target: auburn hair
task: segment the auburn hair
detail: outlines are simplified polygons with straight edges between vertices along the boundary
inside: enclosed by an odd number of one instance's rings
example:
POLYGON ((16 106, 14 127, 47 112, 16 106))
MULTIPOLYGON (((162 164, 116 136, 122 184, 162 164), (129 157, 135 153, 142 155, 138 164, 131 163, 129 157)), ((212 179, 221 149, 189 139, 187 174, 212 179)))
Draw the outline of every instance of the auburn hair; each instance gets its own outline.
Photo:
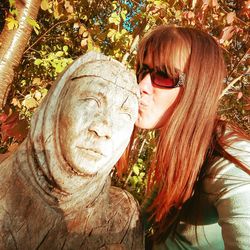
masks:
MULTIPOLYGON (((219 148, 220 154, 234 161, 234 158, 229 156, 223 149, 223 143, 219 136, 214 136, 219 127, 224 127, 223 122, 218 121, 217 114, 219 97, 223 89, 223 80, 226 74, 226 69, 221 49, 215 39, 207 33, 193 28, 161 25, 156 28, 144 36, 139 44, 137 56, 136 71, 141 67, 146 56, 150 58, 154 68, 164 69, 170 77, 176 78, 180 70, 186 74, 185 84, 172 108, 169 117, 164 126, 159 129, 159 135, 155 154, 148 171, 147 190, 147 196, 154 199, 147 209, 151 213, 149 218, 152 222, 157 238, 168 235, 178 223, 181 209, 184 203, 193 195, 195 186, 200 176, 202 168, 208 160, 215 148, 219 148), (221 147, 215 146, 221 142, 221 147)), ((128 161, 128 151, 120 160, 118 164, 118 173, 121 173, 128 161)), ((131 149, 131 144, 127 150, 131 149)), ((235 159, 235 163, 240 163, 235 159)))

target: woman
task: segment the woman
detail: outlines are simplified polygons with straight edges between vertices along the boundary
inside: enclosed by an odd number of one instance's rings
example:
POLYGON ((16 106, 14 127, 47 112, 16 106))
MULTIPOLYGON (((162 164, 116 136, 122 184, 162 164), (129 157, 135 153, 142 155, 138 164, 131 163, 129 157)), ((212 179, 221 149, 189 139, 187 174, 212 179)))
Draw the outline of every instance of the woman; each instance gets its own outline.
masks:
MULTIPOLYGON (((152 31, 143 38, 138 48, 137 63, 137 76, 141 94, 141 100, 139 106, 139 117, 135 126, 144 129, 157 129, 157 141, 156 152, 152 160, 148 175, 148 183, 147 187, 150 204, 146 206, 147 218, 150 223, 153 236, 149 237, 154 249, 250 249, 250 201, 249 197, 250 189, 250 146, 249 137, 243 134, 240 130, 228 125, 217 118, 218 100, 223 88, 223 80, 225 76, 225 66, 222 53, 216 41, 209 35, 196 29, 170 26, 160 26, 152 31)), ((118 166, 121 170, 125 159, 121 159, 118 166)))

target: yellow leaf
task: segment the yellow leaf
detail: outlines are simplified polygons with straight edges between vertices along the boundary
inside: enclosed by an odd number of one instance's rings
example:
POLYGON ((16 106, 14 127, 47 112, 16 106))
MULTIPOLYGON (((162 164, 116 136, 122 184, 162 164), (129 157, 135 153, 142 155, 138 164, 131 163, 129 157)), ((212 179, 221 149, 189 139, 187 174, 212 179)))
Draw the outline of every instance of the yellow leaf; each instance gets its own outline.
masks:
POLYGON ((100 52, 101 51, 99 46, 96 45, 92 39, 90 35, 88 37, 88 44, 87 42, 88 47, 88 51, 95 51, 100 52))
POLYGON ((76 23, 73 24, 73 29, 79 29, 80 25, 77 21, 76 23))
POLYGON ((38 23, 37 24, 36 20, 33 19, 29 17, 28 16, 27 21, 33 28, 36 34, 39 34, 40 27, 38 23))
POLYGON ((13 105, 18 107, 21 108, 21 106, 20 102, 17 98, 13 98, 11 104, 13 104, 13 105))
POLYGON ((86 26, 81 25, 78 32, 80 36, 81 35, 87 30, 85 27, 86 26))
POLYGON ((5 19, 7 23, 7 26, 9 30, 13 30, 17 28, 18 28, 19 24, 17 20, 16 21, 13 17, 9 17, 5 19))
POLYGON ((109 20, 109 23, 114 23, 115 25, 119 25, 121 21, 121 17, 115 12, 111 14, 111 18, 110 16, 108 20, 109 20))
POLYGON ((81 47, 83 47, 87 46, 88 42, 88 40, 89 39, 85 38, 81 40, 81 47))
POLYGON ((110 38, 115 35, 116 31, 115 29, 110 29, 107 35, 108 38, 110 38))
POLYGON ((41 9, 45 11, 49 9, 50 6, 49 5, 48 0, 42 0, 41 3, 41 9))
POLYGON ((119 40, 121 38, 122 34, 119 32, 118 31, 115 35, 115 40, 119 40))
POLYGON ((58 4, 55 4, 53 14, 55 18, 56 19, 58 19, 63 15, 59 13, 59 11, 58 4))
POLYGON ((112 42, 114 42, 116 34, 117 31, 114 29, 110 29, 107 35, 107 37, 111 39, 112 42))
POLYGON ((37 89, 34 94, 35 99, 38 101, 42 98, 42 95, 37 89))
POLYGON ((112 9, 115 10, 117 9, 117 5, 115 1, 115 4, 113 1, 112 5, 112 9))
POLYGON ((32 82, 33 85, 37 85, 38 86, 42 84, 40 83, 42 83, 40 78, 34 78, 32 82))
POLYGON ((88 31, 84 31, 86 32, 83 32, 82 37, 84 38, 88 37, 88 33, 89 35, 88 31))
POLYGON ((90 35, 89 35, 87 40, 88 50, 89 52, 89 50, 93 50, 94 44, 93 46, 93 41, 90 35))
POLYGON ((123 10, 123 12, 122 10, 120 14, 121 16, 124 21, 126 18, 127 10, 123 10))
POLYGON ((28 109, 36 108, 38 106, 38 102, 32 97, 30 95, 26 95, 24 101, 22 103, 23 107, 24 106, 28 109))
POLYGON ((72 13, 74 12, 73 6, 71 5, 69 1, 65 1, 65 2, 64 6, 67 12, 71 14, 72 13))

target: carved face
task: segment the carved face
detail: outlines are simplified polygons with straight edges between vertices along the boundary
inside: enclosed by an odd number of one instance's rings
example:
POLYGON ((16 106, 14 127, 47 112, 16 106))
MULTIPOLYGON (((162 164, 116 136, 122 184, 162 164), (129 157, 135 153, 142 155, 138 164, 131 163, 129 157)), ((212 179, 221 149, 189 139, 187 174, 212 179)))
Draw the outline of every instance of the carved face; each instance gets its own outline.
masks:
POLYGON ((79 174, 90 175, 100 172, 109 172, 120 157, 127 145, 132 132, 134 123, 137 117, 138 107, 138 101, 135 95, 124 89, 100 77, 90 76, 85 76, 73 79, 70 84, 71 86, 64 98, 64 102, 61 108, 59 122, 59 137, 63 156, 74 172, 79 174))

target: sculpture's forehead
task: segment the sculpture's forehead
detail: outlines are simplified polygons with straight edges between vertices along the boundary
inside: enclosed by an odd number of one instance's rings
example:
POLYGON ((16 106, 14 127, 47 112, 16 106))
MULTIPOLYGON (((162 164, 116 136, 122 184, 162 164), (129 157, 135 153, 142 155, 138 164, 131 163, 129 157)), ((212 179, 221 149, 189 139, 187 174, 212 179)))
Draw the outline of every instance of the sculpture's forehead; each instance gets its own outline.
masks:
POLYGON ((76 78, 80 77, 89 76, 98 77, 105 81, 109 82, 128 91, 133 93, 137 96, 139 96, 139 89, 134 75, 120 63, 112 60, 98 60, 94 61, 91 61, 84 64, 78 67, 74 72, 71 78, 76 78))

